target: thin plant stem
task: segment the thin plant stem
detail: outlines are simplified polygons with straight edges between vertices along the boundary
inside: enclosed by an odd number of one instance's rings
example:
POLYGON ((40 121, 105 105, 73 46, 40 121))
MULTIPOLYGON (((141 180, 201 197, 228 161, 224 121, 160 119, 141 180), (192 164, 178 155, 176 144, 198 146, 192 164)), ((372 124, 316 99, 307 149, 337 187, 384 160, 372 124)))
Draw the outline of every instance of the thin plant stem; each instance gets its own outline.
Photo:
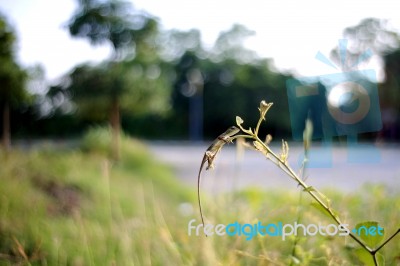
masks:
MULTIPOLYGON (((325 209, 333 220, 339 225, 342 224, 338 216, 333 212, 330 206, 321 199, 318 195, 324 195, 313 187, 313 190, 308 189, 311 188, 302 180, 297 175, 293 170, 288 164, 288 163, 281 160, 264 142, 260 140, 258 136, 253 136, 253 139, 259 143, 265 148, 267 152, 273 156, 275 160, 279 162, 279 165, 285 169, 285 172, 298 182, 299 185, 304 188, 305 191, 317 201, 319 205, 325 209)), ((372 249, 367 246, 351 232, 348 235, 370 253, 372 252, 372 249)))
MULTIPOLYGON (((230 138, 230 142, 239 137, 247 138, 248 139, 252 139, 256 142, 262 147, 264 151, 264 155, 273 162, 280 168, 289 176, 293 178, 323 209, 327 211, 328 215, 334 220, 336 224, 341 225, 341 220, 334 212, 329 205, 329 202, 325 203, 321 198, 327 198, 326 196, 316 189, 307 185, 294 171, 290 166, 286 160, 282 160, 277 154, 272 151, 270 147, 261 140, 257 135, 259 127, 264 117, 260 117, 256 129, 254 133, 250 130, 245 130, 239 123, 238 125, 243 132, 247 133, 247 135, 244 134, 235 136, 230 138), (273 160, 269 157, 269 156, 273 156, 273 160)), ((348 235, 372 255, 373 250, 365 244, 359 239, 350 231, 348 235)))
MULTIPOLYGON (((302 194, 300 190, 299 196, 297 212, 297 218, 296 223, 299 224, 300 224, 303 216, 302 204, 303 198, 303 192, 302 194)), ((307 168, 308 158, 308 148, 305 148, 304 153, 304 158, 302 164, 300 175, 301 179, 304 180, 306 168, 307 168)), ((295 237, 295 239, 293 243, 292 253, 291 254, 293 258, 297 258, 296 257, 296 248, 300 240, 300 236, 296 234, 295 237)), ((294 264, 294 262, 292 258, 290 266, 294 264)))
POLYGON ((399 233, 400 233, 400 228, 398 229, 396 229, 398 230, 383 243, 377 248, 373 251, 374 255, 376 253, 382 248, 389 242, 399 233))
MULTIPOLYGON (((250 128, 246 130, 242 127, 243 121, 240 117, 236 117, 236 123, 243 133, 243 134, 236 135, 229 138, 229 142, 240 138, 253 140, 254 148, 259 151, 268 159, 280 168, 284 172, 298 183, 298 185, 302 187, 304 191, 308 193, 327 213, 335 222, 336 224, 341 225, 342 223, 339 217, 333 209, 331 208, 329 199, 322 193, 312 186, 308 186, 303 177, 304 175, 304 171, 307 161, 308 145, 305 141, 305 159, 303 162, 302 169, 300 172, 300 176, 291 168, 287 160, 289 153, 289 148, 288 143, 282 140, 282 152, 280 156, 273 152, 268 145, 270 141, 263 142, 258 136, 259 129, 262 121, 265 120, 265 117, 268 110, 272 105, 272 103, 267 103, 263 100, 260 105, 260 117, 254 131, 250 128)), ((400 232, 400 228, 382 244, 377 248, 373 249, 367 245, 352 232, 349 232, 349 236, 355 241, 373 257, 374 265, 378 266, 377 252, 395 237, 400 232)), ((292 253, 294 256, 297 242, 295 241, 292 253)), ((300 213, 297 218, 300 219, 300 213)))

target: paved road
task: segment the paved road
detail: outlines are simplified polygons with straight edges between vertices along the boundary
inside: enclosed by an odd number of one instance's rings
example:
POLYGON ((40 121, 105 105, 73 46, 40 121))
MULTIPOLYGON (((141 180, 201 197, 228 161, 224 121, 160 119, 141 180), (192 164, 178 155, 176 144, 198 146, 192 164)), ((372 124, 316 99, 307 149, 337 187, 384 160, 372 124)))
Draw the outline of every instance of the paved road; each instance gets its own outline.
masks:
MULTIPOLYGON (((327 187, 332 187, 347 191, 351 191, 357 189, 366 183, 383 183, 394 193, 400 193, 400 144, 383 144, 374 149, 368 148, 349 148, 343 145, 334 147, 330 150, 326 148, 313 148, 311 161, 315 163, 319 161, 324 163, 329 162, 328 156, 332 154, 331 167, 319 168, 311 168, 307 170, 307 180, 310 185, 320 188, 327 187), (357 162, 349 162, 348 157, 352 158, 357 162)), ((236 150, 234 144, 224 148, 216 160, 216 166, 214 170, 204 172, 202 180, 202 188, 212 192, 217 192, 247 187, 277 188, 296 189, 296 183, 287 176, 273 164, 254 151, 247 150, 241 160, 236 157, 236 150)), ((154 155, 174 168, 179 179, 191 186, 197 186, 197 172, 203 155, 209 143, 203 144, 173 143, 152 142, 149 145, 154 155)), ((289 145, 291 146, 289 163, 296 169, 302 150, 302 146, 289 145)), ((279 147, 275 147, 274 151, 279 151, 279 147)))

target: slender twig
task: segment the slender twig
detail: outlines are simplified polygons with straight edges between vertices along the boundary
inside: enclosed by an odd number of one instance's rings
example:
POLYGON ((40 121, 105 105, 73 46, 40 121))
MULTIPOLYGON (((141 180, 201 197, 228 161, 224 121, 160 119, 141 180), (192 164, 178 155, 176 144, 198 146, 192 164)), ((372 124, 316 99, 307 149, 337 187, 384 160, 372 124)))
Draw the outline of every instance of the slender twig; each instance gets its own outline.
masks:
POLYGON ((400 233, 400 227, 393 235, 389 237, 386 241, 373 251, 373 254, 377 253, 377 252, 389 242, 399 233, 400 233))
POLYGON ((378 266, 378 262, 377 259, 376 254, 372 254, 374 263, 375 266, 378 266))
MULTIPOLYGON (((339 225, 342 224, 338 216, 334 213, 330 206, 321 199, 318 195, 324 195, 316 189, 314 187, 313 190, 309 190, 310 187, 300 178, 297 175, 289 165, 287 162, 281 160, 281 158, 274 153, 264 142, 260 140, 258 136, 252 135, 251 137, 263 146, 267 152, 267 154, 271 154, 272 157, 276 160, 286 173, 296 181, 300 186, 304 188, 304 190, 318 202, 318 204, 326 210, 331 218, 339 225)), ((349 236, 359 244, 367 251, 372 254, 372 249, 365 244, 359 239, 350 231, 349 236)))
MULTIPOLYGON (((289 145, 284 141, 282 141, 282 151, 279 157, 269 146, 269 141, 264 142, 259 138, 258 134, 261 123, 265 118, 267 111, 272 105, 272 103, 267 103, 263 100, 260 105, 260 117, 254 131, 250 128, 245 130, 242 126, 244 121, 239 117, 236 117, 236 123, 243 133, 243 134, 233 136, 228 139, 231 141, 241 138, 253 140, 254 148, 262 153, 265 157, 276 165, 290 177, 296 181, 298 185, 302 187, 304 191, 308 193, 327 213, 335 222, 336 224, 341 225, 342 223, 339 217, 333 209, 331 208, 329 199, 322 193, 315 188, 306 184, 304 177, 304 169, 308 160, 307 153, 309 142, 305 143, 305 161, 303 161, 302 169, 299 175, 292 169, 287 160, 289 151, 289 145)), ((366 244, 353 233, 350 231, 348 235, 372 256, 375 266, 378 266, 377 252, 395 237, 400 232, 400 228, 382 244, 378 248, 373 249, 366 244)), ((295 254, 295 250, 293 250, 291 255, 295 254)))
MULTIPOLYGON (((264 110, 260 109, 260 114, 261 114, 254 132, 250 129, 247 130, 242 127, 243 120, 238 116, 236 119, 237 124, 244 134, 235 136, 229 140, 233 140, 239 137, 250 139, 253 139, 256 149, 262 148, 261 152, 266 156, 266 158, 273 162, 280 168, 289 176, 295 180, 323 209, 327 211, 328 215, 339 225, 342 224, 340 219, 335 213, 330 206, 329 201, 325 203, 322 198, 327 199, 325 195, 316 189, 307 185, 304 180, 299 177, 290 166, 287 161, 288 154, 284 154, 283 158, 282 158, 272 151, 270 147, 258 137, 258 133, 261 122, 265 119, 266 112, 272 104, 268 105, 263 100, 260 105, 260 108, 266 107, 264 110)), ((364 242, 359 239, 350 231, 348 235, 372 255, 373 249, 367 246, 364 242)), ((282 153, 286 152, 283 149, 282 153)), ((283 148, 285 147, 283 144, 283 148)))
MULTIPOLYGON (((305 144, 304 157, 301 168, 300 169, 300 177, 303 181, 304 180, 305 174, 307 168, 308 160, 308 154, 309 146, 305 144)), ((297 212, 297 216, 296 223, 300 225, 303 215, 302 205, 303 199, 303 192, 302 194, 300 190, 299 196, 297 212)), ((300 236, 297 234, 295 235, 295 239, 293 242, 293 246, 292 250, 291 255, 295 259, 297 255, 296 252, 296 248, 300 240, 300 236)), ((292 259, 290 265, 294 265, 294 260, 292 259)), ((304 138, 304 143, 308 142, 308 139, 304 138)), ((306 127, 305 131, 309 130, 313 130, 306 127)))

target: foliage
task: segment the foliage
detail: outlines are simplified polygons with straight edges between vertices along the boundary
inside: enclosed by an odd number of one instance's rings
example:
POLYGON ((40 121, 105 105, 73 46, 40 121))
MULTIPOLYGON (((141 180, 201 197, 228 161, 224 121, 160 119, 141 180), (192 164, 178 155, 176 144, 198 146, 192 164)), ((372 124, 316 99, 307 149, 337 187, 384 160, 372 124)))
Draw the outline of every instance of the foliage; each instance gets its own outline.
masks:
MULTIPOLYGON (((84 64, 73 69, 59 85, 52 87, 48 95, 54 104, 54 112, 37 124, 43 124, 36 131, 63 135, 74 134, 84 131, 73 126, 65 127, 65 120, 71 120, 70 124, 85 127, 111 119, 112 113, 113 98, 117 98, 121 114, 121 122, 125 131, 133 135, 154 139, 190 139, 190 127, 193 122, 204 125, 197 130, 203 133, 205 138, 211 138, 215 131, 222 131, 227 128, 235 113, 242 113, 245 120, 254 124, 258 120, 248 114, 247 109, 267 97, 278 106, 271 111, 273 114, 265 128, 261 129, 261 133, 269 132, 280 137, 288 137, 291 131, 285 82, 292 74, 279 73, 274 67, 272 60, 258 57, 256 53, 246 48, 245 41, 255 33, 241 25, 235 25, 230 29, 221 33, 212 47, 208 47, 203 44, 200 32, 194 29, 188 31, 170 30, 160 30, 156 18, 128 7, 126 2, 102 1, 80 1, 79 8, 69 22, 69 26, 76 28, 80 25, 82 31, 74 31, 77 37, 84 37, 96 44, 115 42, 113 48, 122 50, 118 56, 100 64, 84 64), (120 39, 110 39, 113 34, 114 21, 124 20, 120 23, 133 31, 132 42, 118 44, 120 39), (148 32, 135 35, 140 27, 140 21, 148 21, 149 26, 139 30, 148 32), (91 27, 98 29, 106 28, 99 33, 93 32, 94 36, 86 30, 91 27), (69 108, 71 101, 75 104, 78 115, 73 114, 74 108, 69 108), (58 106, 59 99, 64 99, 66 105, 58 106), (47 131, 46 122, 55 127, 47 131), (133 17, 120 15, 128 12, 133 17), (198 82, 193 80, 194 76, 200 77, 198 82), (75 26, 74 20, 79 20, 75 26)), ((396 56, 398 37, 386 21, 371 18, 362 21, 357 25, 346 29, 344 34, 348 41, 348 60, 353 62, 368 46, 384 59, 387 80, 378 87, 384 121, 394 113, 397 117, 393 123, 383 129, 394 139, 400 136, 398 126, 399 100, 396 56), (389 40, 382 44, 380 40, 389 40)), ((338 56, 337 48, 333 53, 338 56)))
MULTIPOLYGON (((108 129, 93 129, 82 143, 84 151, 49 146, 38 150, 22 151, 14 150, 6 157, 0 154, 4 164, 0 171, 0 236, 0 265, 102 265, 106 264, 127 265, 133 264, 172 265, 290 265, 292 239, 283 242, 279 237, 259 236, 248 242, 244 237, 188 236, 187 224, 192 219, 198 219, 198 213, 193 211, 196 205, 195 192, 178 184, 171 174, 171 169, 154 161, 141 143, 122 137, 122 152, 131 153, 132 162, 124 155, 118 164, 112 164, 97 148, 95 144, 88 143, 87 138, 91 138, 91 143, 102 142, 111 137, 108 129)), ((207 195, 204 202, 207 207, 207 218, 216 223, 246 222, 259 220, 265 222, 296 221, 297 191, 286 189, 264 191, 257 187, 227 194, 207 195)), ((400 201, 399 194, 390 193, 384 186, 368 186, 348 194, 331 190, 323 192, 337 204, 339 212, 349 212, 347 223, 355 225, 359 220, 367 220, 371 217, 381 217, 380 223, 389 232, 398 226, 400 201)), ((303 265, 361 265, 350 242, 343 248, 343 239, 316 236, 301 241, 297 249, 297 255, 303 265)), ((325 217, 313 209, 308 198, 301 205, 305 223, 319 223, 325 217)), ((388 265, 397 265, 400 243, 392 240, 382 251, 388 265)))
POLYGON ((2 140, 4 148, 8 149, 10 145, 10 140, 11 136, 10 131, 10 109, 18 107, 29 100, 29 95, 25 89, 25 82, 27 78, 27 74, 16 62, 14 51, 15 36, 14 31, 8 23, 3 15, 0 14, 0 85, 0 104, 2 115, 2 125, 3 129, 2 140))
MULTIPOLYGON (((354 65, 357 61, 362 61, 372 55, 378 58, 382 61, 384 70, 384 80, 378 85, 379 89, 380 108, 382 113, 382 118, 383 128, 379 134, 379 137, 392 141, 400 138, 400 130, 399 126, 400 116, 400 106, 399 79, 400 73, 398 65, 398 61, 400 45, 400 35, 398 30, 394 29, 389 20, 373 18, 368 18, 361 21, 356 25, 351 27, 347 27, 344 31, 344 36, 348 41, 346 54, 348 55, 346 59, 348 65, 354 65)), ((339 62, 339 49, 337 48, 332 51, 335 60, 339 62)))
POLYGON ((14 50, 15 40, 16 40, 15 36, 14 31, 11 27, 7 22, 5 16, 0 16, 0 62, 1 60, 0 69, 0 82, 2 85, 0 89, 0 93, 1 101, 7 101, 13 105, 17 105, 26 98, 27 94, 25 90, 24 83, 24 79, 26 78, 26 74, 18 65, 15 60, 14 50))
MULTIPOLYGON (((204 107, 203 111, 204 125, 204 134, 208 137, 212 136, 214 131, 222 131, 230 126, 228 122, 234 119, 233 113, 247 113, 248 107, 258 103, 261 99, 268 97, 280 104, 279 110, 273 116, 270 126, 274 132, 280 135, 288 135, 290 130, 289 117, 286 97, 286 80, 290 76, 274 72, 271 60, 258 58, 254 52, 245 48, 242 43, 253 33, 241 25, 235 25, 229 30, 220 34, 213 48, 209 51, 204 51, 202 43, 194 44, 200 41, 196 36, 191 39, 193 48, 188 49, 175 63, 174 70, 176 74, 173 91, 171 96, 173 111, 170 121, 177 128, 182 130, 178 135, 188 136, 189 121, 193 120, 190 113, 196 100, 200 101, 204 107), (191 79, 194 73, 200 73, 202 81, 201 86, 195 84, 191 79)), ((249 121, 255 120, 250 116, 248 116, 249 121)))
MULTIPOLYGON (((289 151, 289 146, 287 142, 282 139, 282 145, 281 152, 278 154, 273 151, 270 146, 271 136, 267 135, 265 141, 260 139, 259 135, 259 131, 261 123, 266 120, 266 115, 274 103, 268 103, 263 100, 260 104, 258 109, 260 114, 257 124, 254 128, 245 129, 243 126, 244 120, 238 116, 236 118, 236 124, 240 129, 235 136, 229 136, 224 142, 231 142, 236 139, 240 138, 252 141, 249 146, 258 151, 283 171, 287 175, 291 178, 302 188, 305 193, 309 194, 314 201, 312 205, 322 212, 324 215, 332 220, 339 226, 344 224, 337 211, 333 209, 331 201, 329 198, 314 187, 308 185, 303 178, 304 171, 305 171, 308 159, 305 155, 303 166, 297 174, 288 163, 289 151)), ((385 264, 385 260, 380 250, 400 233, 400 227, 396 227, 391 235, 384 240, 384 234, 379 237, 370 237, 368 233, 360 234, 356 234, 353 230, 349 230, 348 235, 361 247, 355 251, 360 260, 367 265, 373 265, 377 266, 385 264)), ((310 144, 312 133, 312 129, 309 124, 304 131, 304 145, 306 155, 310 144)), ((368 229, 372 226, 380 226, 378 222, 374 221, 366 221, 357 224, 354 228, 358 231, 361 226, 368 229)), ((297 252, 298 237, 296 237, 292 255, 293 259, 292 263, 298 264, 299 260, 296 256, 297 252)), ((208 160, 208 167, 212 166, 212 161, 208 160)), ((216 155, 215 153, 212 158, 214 160, 216 155)), ((202 213, 200 206, 200 215, 202 213)))
MULTIPOLYGON (((117 164, 112 164, 92 142, 108 142, 111 138, 110 132, 101 128, 90 131, 83 142, 84 151, 74 150, 67 150, 49 146, 38 150, 26 151, 15 150, 7 156, 0 154, 5 166, 0 169, 0 192, 2 199, 0 203, 0 265, 28 264, 35 265, 99 265, 115 263, 125 265, 135 262, 141 265, 145 260, 147 246, 143 246, 144 241, 158 245, 159 251, 163 250, 161 243, 169 243, 168 239, 157 236, 158 230, 165 230, 166 226, 155 216, 167 211, 176 213, 179 203, 193 199, 173 177, 169 168, 154 161, 145 147, 138 141, 122 137, 122 152, 127 156, 117 164), (152 241, 149 235, 156 237, 152 241)), ((167 259, 169 256, 160 255, 157 260, 167 259)))
MULTIPOLYGON (((383 56, 399 48, 400 40, 398 32, 390 26, 390 24, 387 20, 374 18, 367 18, 360 21, 357 25, 345 28, 343 34, 348 46, 348 50, 346 51, 347 57, 346 59, 349 66, 355 64, 362 54, 370 51, 379 56, 383 56)), ((339 48, 335 47, 331 53, 335 61, 337 61, 340 66, 339 48)))
MULTIPOLYGON (((92 127, 84 134, 80 143, 80 147, 82 151, 88 154, 96 154, 103 157, 107 157, 111 155, 110 144, 112 140, 111 138, 112 136, 111 129, 102 127, 92 127)), ((149 157, 149 153, 144 145, 138 141, 132 140, 127 136, 121 133, 122 150, 121 152, 126 155, 125 160, 131 160, 132 162, 137 161, 142 161, 147 162, 149 157), (134 146, 138 146, 135 148, 134 146)))
POLYGON ((112 107, 112 102, 110 98, 118 98, 121 111, 138 116, 151 113, 164 113, 168 108, 168 104, 166 100, 169 93, 168 86, 165 75, 157 64, 142 64, 135 62, 106 62, 98 66, 83 65, 76 67, 63 84, 51 87, 48 93, 53 99, 63 94, 65 98, 70 99, 76 104, 78 113, 81 117, 91 121, 99 122, 107 120, 112 107))
MULTIPOLYGON (((251 32, 243 27, 237 25, 228 31, 221 34, 213 48, 209 50, 205 49, 198 31, 194 30, 183 32, 176 30, 159 32, 153 57, 137 57, 117 62, 106 62, 96 65, 85 64, 77 67, 58 85, 51 87, 48 96, 57 102, 61 99, 69 99, 77 106, 78 119, 83 119, 90 124, 102 122, 110 118, 112 103, 109 98, 119 98, 122 124, 126 132, 147 138, 178 139, 188 139, 191 121, 204 121, 204 135, 209 138, 217 130, 223 130, 233 118, 232 113, 246 113, 248 106, 256 103, 266 96, 280 104, 281 108, 275 114, 270 124, 270 130, 280 135, 288 135, 290 130, 289 115, 287 106, 285 82, 288 76, 273 71, 272 61, 256 57, 255 53, 241 46, 251 32), (193 118, 194 103, 202 107, 196 112, 203 112, 203 117, 193 118)), ((253 119, 250 115, 247 119, 253 119)))
MULTIPOLYGON (((157 32, 157 21, 142 12, 134 12, 130 3, 121 1, 110 1, 82 0, 76 13, 71 19, 69 26, 70 32, 72 36, 88 38, 92 44, 102 43, 108 41, 114 46, 114 58, 104 67, 88 69, 87 67, 78 68, 70 75, 71 79, 65 90, 79 106, 79 111, 84 114, 89 115, 101 116, 107 112, 113 134, 113 139, 112 143, 113 151, 112 157, 118 161, 120 154, 119 138, 120 130, 120 112, 122 108, 129 108, 129 112, 163 110, 165 105, 163 89, 167 87, 162 78, 159 78, 161 71, 156 62, 158 58, 154 44, 154 37, 157 32), (117 63, 117 60, 127 59, 127 54, 133 58, 130 62, 117 63), (147 75, 143 75, 143 67, 146 67, 147 75)), ((94 117, 100 120, 105 117, 94 117)))
POLYGON ((142 53, 142 49, 150 44, 145 42, 157 31, 157 22, 147 14, 134 10, 130 2, 118 0, 114 1, 84 0, 78 0, 79 6, 75 13, 70 20, 68 24, 70 35, 89 39, 91 43, 96 45, 106 42, 110 42, 116 54, 116 58, 122 59, 127 55, 132 54, 132 47, 136 53, 142 53))
POLYGON ((234 60, 241 64, 250 64, 258 60, 258 56, 255 52, 244 47, 244 43, 247 38, 255 35, 255 32, 248 29, 244 26, 239 24, 234 24, 228 31, 224 31, 220 33, 211 51, 211 59, 216 62, 226 60, 234 60))
POLYGON ((196 29, 192 29, 187 31, 182 31, 175 29, 165 31, 161 31, 156 42, 160 44, 160 52, 161 58, 167 62, 173 63, 180 60, 186 52, 190 52, 195 53, 196 57, 205 57, 206 53, 201 40, 201 35, 200 31, 196 29))

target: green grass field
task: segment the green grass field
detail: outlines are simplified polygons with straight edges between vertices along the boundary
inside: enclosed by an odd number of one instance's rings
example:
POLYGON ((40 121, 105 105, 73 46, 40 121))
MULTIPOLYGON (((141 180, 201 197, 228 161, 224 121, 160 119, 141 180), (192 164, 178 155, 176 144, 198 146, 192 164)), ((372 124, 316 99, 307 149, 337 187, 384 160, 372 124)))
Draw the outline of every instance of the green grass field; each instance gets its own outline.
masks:
MULTIPOLYGON (((1 153, 0 184, 0 265, 290 265, 362 265, 355 255, 357 244, 349 238, 312 236, 297 238, 291 237, 283 241, 279 237, 259 236, 247 241, 244 236, 188 236, 188 222, 193 219, 200 223, 195 189, 187 189, 176 180, 171 169, 154 160, 144 145, 138 141, 122 137, 121 161, 113 164, 108 158, 109 133, 105 130, 94 129, 83 138, 81 148, 71 149, 59 149, 51 146, 31 151, 15 150, 8 154, 1 153)), ((328 224, 332 222, 311 205, 308 195, 304 194, 299 206, 299 193, 286 192, 283 187, 281 191, 266 191, 255 189, 204 197, 203 207, 208 221, 215 224, 235 222, 252 223, 257 221, 294 223, 297 219, 300 208, 303 223, 328 224)), ((400 225, 400 194, 390 194, 381 186, 366 186, 360 191, 345 195, 336 191, 325 191, 334 206, 350 226, 366 220, 376 220, 384 227, 387 234, 392 234, 400 225)), ((399 236, 382 249, 387 265, 400 265, 400 238, 399 236)))

